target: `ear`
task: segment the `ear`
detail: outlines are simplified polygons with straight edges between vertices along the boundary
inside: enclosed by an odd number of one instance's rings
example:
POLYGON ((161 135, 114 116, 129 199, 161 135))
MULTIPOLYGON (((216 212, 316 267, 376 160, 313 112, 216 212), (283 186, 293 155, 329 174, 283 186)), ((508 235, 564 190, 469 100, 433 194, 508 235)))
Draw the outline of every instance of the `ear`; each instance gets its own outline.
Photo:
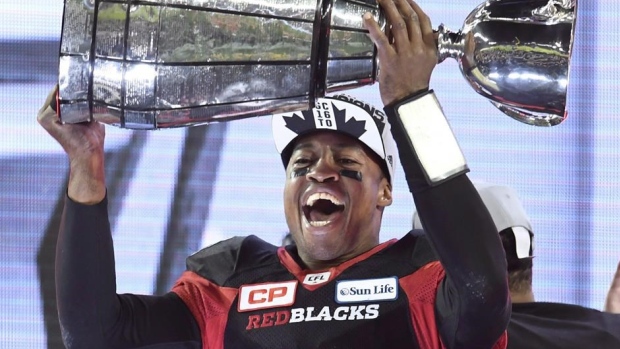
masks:
POLYGON ((391 185, 387 179, 388 178, 383 178, 379 187, 378 198, 378 205, 379 207, 383 207, 390 206, 392 203, 393 198, 392 197, 392 189, 391 185))

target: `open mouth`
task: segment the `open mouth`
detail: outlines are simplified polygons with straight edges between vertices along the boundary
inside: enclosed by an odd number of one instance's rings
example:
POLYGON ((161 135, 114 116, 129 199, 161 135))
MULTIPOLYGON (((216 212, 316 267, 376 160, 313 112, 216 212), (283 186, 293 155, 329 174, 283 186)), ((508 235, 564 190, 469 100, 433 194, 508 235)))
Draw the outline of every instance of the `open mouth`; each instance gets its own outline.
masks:
POLYGON ((313 193, 302 207, 305 217, 309 224, 315 227, 325 226, 335 220, 339 214, 343 212, 345 207, 343 203, 334 196, 327 193, 313 193))

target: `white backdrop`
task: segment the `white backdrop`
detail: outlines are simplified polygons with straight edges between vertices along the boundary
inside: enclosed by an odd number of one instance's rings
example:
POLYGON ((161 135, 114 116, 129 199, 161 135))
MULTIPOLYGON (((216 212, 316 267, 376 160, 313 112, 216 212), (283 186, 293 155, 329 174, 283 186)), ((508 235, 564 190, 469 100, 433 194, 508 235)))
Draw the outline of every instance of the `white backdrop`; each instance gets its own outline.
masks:
MULTIPOLYGON (((620 11, 620 3, 611 0, 591 1, 581 0, 569 95, 569 119, 561 125, 550 128, 539 128, 519 123, 502 114, 467 85, 454 61, 446 61, 436 68, 432 83, 469 162, 472 179, 510 185, 517 189, 532 220, 536 236, 534 288, 538 300, 575 303, 600 309, 620 254, 620 239, 617 234, 620 191, 620 164, 618 160, 620 121, 616 114, 620 102, 616 85, 619 73, 615 57, 620 46, 617 16, 620 11)), ((35 123, 36 112, 55 82, 49 78, 21 81, 5 78, 34 64, 26 54, 25 59, 6 61, 0 65, 0 161, 2 165, 0 206, 0 348, 47 348, 41 290, 41 253, 46 230, 56 213, 55 209, 66 179, 66 164, 60 148, 35 123)), ((225 135, 212 189, 200 245, 205 246, 230 236, 255 234, 277 245, 286 231, 281 196, 284 173, 270 136, 270 118, 262 117, 228 123, 223 130, 225 135)), ((172 209, 187 133, 186 129, 142 132, 138 159, 132 165, 131 180, 125 181, 122 201, 115 206, 114 230, 119 292, 153 293, 172 209)), ((36 45, 37 40, 58 41, 63 2, 3 0, 0 4, 0 42, 15 42, 36 45)), ((414 207, 399 167, 395 180, 395 202, 385 213, 382 239, 400 237, 409 230, 414 207)), ((435 26, 442 22, 455 31, 479 0, 446 1, 442 0, 419 0, 420 4, 432 18, 435 26)), ((134 146, 135 132, 108 127, 107 149, 111 154, 134 146)), ((379 106, 377 86, 348 91, 379 106)))

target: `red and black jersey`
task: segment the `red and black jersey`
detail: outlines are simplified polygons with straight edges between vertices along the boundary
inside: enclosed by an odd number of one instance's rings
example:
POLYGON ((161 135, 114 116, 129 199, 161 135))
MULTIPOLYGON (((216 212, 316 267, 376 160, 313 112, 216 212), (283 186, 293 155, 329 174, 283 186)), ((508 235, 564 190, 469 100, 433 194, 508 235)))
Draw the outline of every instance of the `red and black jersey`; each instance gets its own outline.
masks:
MULTIPOLYGON (((436 303, 437 294, 441 298, 450 291, 437 293, 445 274, 440 264, 431 260, 433 256, 428 245, 422 242, 418 244, 415 236, 408 234, 402 239, 389 241, 337 267, 321 271, 303 270, 296 261, 296 251, 294 246, 278 248, 254 236, 230 239, 203 250, 188 258, 188 269, 178 281, 173 290, 184 300, 197 321, 201 331, 203 348, 297 348, 304 349, 331 348, 444 348, 437 324, 436 307, 445 304, 445 298, 436 303)), ((505 334, 495 348, 505 348, 505 334)), ((448 315, 440 321, 452 321, 448 315)))
POLYGON ((188 259, 188 268, 171 293, 161 296, 116 293, 113 245, 108 221, 107 200, 95 205, 82 205, 67 199, 58 240, 56 283, 59 314, 66 348, 112 349, 149 348, 209 349, 220 348, 369 348, 472 349, 505 348, 506 338, 505 330, 510 316, 505 259, 495 228, 473 186, 464 175, 415 195, 416 205, 428 207, 425 227, 429 243, 410 234, 397 241, 389 241, 333 269, 313 272, 302 270, 295 261, 298 257, 295 249, 284 250, 253 237, 231 239, 203 250, 188 259), (435 260, 435 251, 440 258, 441 266, 435 260))

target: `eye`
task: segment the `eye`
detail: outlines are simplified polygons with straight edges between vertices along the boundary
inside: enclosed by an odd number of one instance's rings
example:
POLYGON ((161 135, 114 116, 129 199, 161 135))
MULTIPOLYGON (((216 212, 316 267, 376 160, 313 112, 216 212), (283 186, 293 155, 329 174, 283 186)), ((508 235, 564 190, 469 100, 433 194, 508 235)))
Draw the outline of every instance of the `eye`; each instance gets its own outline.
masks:
POLYGON ((341 164, 346 165, 352 165, 357 164, 359 163, 355 160, 350 158, 343 157, 345 158, 341 158, 337 161, 341 164))
POLYGON ((301 157, 296 159, 295 158, 294 163, 296 165, 305 165, 309 164, 311 160, 308 158, 301 157))

